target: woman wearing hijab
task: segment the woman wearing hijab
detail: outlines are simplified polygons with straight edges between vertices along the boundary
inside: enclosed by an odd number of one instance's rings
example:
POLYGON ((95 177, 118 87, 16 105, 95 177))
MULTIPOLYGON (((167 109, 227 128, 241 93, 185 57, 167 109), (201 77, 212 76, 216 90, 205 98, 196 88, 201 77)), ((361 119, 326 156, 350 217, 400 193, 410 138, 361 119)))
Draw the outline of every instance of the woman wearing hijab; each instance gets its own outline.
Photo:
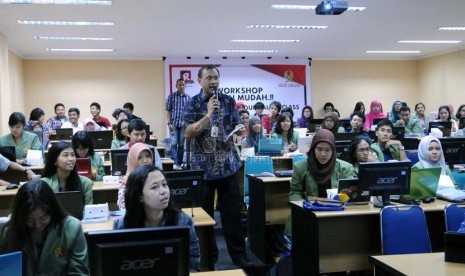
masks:
POLYGON ((320 128, 329 130, 333 133, 344 133, 345 131, 345 129, 344 128, 339 126, 339 117, 337 113, 335 112, 327 112, 324 117, 322 127, 320 128))
POLYGON ((83 123, 84 131, 97 131, 101 130, 101 127, 91 118, 86 118, 83 123))
POLYGON ((393 104, 390 112, 388 112, 388 118, 393 124, 400 120, 400 110, 403 105, 401 101, 397 100, 396 99, 393 104))
POLYGON ((313 110, 311 106, 310 105, 306 105, 302 110, 302 114, 301 118, 298 118, 297 123, 297 127, 300 128, 306 128, 308 129, 310 125, 310 119, 311 121, 314 117, 313 116, 313 110))
POLYGON ((418 153, 419 161, 415 164, 414 164, 412 168, 417 169, 429 168, 433 168, 440 167, 442 175, 447 175, 451 176, 451 171, 446 165, 441 143, 440 143, 439 139, 433 136, 424 136, 420 141, 418 148, 418 153))
MULTIPOLYGON (((294 165, 293 173, 290 186, 289 201, 300 201, 305 199, 310 196, 313 197, 327 197, 326 189, 337 188, 339 179, 353 178, 355 176, 353 168, 351 164, 345 161, 336 158, 335 143, 334 133, 326 129, 322 129, 316 132, 312 140, 311 146, 307 154, 307 159, 298 161, 294 165)), ((291 225, 289 219, 285 230, 287 235, 291 236, 291 225)))
POLYGON ((377 100, 373 100, 370 105, 370 110, 365 119, 364 128, 363 128, 366 132, 370 131, 371 127, 374 123, 374 119, 384 119, 387 117, 386 116, 383 112, 383 110, 381 102, 377 100))
POLYGON ((135 143, 130 149, 128 153, 127 160, 127 170, 125 175, 120 180, 120 186, 118 191, 118 195, 117 204, 120 210, 126 209, 125 204, 125 199, 124 194, 125 196, 126 186, 127 180, 132 171, 134 171, 138 167, 144 165, 153 164, 153 153, 147 145, 143 143, 135 143))
POLYGON ((247 136, 242 140, 241 144, 241 148, 249 148, 254 147, 255 151, 255 153, 258 152, 258 144, 260 139, 264 139, 265 138, 263 134, 261 122, 260 117, 256 116, 254 116, 249 120, 248 127, 249 130, 247 136))

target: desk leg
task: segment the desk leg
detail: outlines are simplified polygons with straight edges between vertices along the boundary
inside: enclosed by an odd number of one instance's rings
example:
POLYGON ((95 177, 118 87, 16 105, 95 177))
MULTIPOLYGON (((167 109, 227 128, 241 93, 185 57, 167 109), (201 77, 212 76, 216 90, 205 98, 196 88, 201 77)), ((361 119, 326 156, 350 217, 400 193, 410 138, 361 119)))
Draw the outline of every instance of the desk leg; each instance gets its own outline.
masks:
POLYGON ((198 236, 199 240, 200 247, 201 261, 200 267, 201 271, 213 271, 214 269, 213 253, 212 249, 213 247, 212 242, 212 238, 211 238, 214 234, 214 226, 202 226, 200 227, 195 227, 197 236, 198 236))

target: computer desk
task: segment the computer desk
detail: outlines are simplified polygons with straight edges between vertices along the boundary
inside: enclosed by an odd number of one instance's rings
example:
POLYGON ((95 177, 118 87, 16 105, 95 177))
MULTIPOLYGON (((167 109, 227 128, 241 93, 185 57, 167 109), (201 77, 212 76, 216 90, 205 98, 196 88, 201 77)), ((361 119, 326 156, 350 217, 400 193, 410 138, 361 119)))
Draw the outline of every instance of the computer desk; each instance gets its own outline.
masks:
MULTIPOLYGON (((182 211, 191 216, 193 215, 194 224, 199 241, 201 258, 201 271, 209 271, 214 270, 213 254, 212 249, 211 239, 211 235, 214 235, 214 225, 216 224, 215 220, 208 215, 201 207, 196 207, 192 208, 183 208, 182 211)), ((110 220, 106 222, 98 223, 83 223, 82 225, 84 233, 91 231, 112 230, 113 228, 114 218, 110 218, 110 220)))
POLYGON ((413 276, 436 275, 447 276, 457 276, 465 275, 465 263, 459 263, 445 262, 443 252, 438 253, 412 254, 386 255, 380 256, 370 256, 369 260, 374 266, 374 271, 377 276, 402 276, 406 275, 413 276))
POLYGON ((288 205, 290 185, 291 177, 254 177, 249 175, 249 205, 248 214, 249 238, 251 250, 260 260, 266 263, 268 259, 267 254, 266 234, 268 226, 275 225, 283 225, 286 221, 291 211, 288 205))
POLYGON ((235 269, 233 270, 226 270, 212 271, 206 272, 192 273, 189 275, 202 276, 244 276, 246 275, 243 270, 239 269, 235 269))
MULTIPOLYGON (((292 250, 294 275, 319 275, 321 268, 323 273, 346 271, 368 270, 372 268, 368 260, 368 256, 375 255, 381 255, 381 244, 379 208, 374 208, 372 204, 355 206, 346 206, 345 211, 324 211, 314 212, 303 210, 301 201, 290 201, 292 216, 292 233, 293 245, 292 250)), ((440 200, 428 204, 421 204, 426 216, 431 243, 433 252, 444 251, 444 234, 445 230, 444 209, 448 202, 440 200)))

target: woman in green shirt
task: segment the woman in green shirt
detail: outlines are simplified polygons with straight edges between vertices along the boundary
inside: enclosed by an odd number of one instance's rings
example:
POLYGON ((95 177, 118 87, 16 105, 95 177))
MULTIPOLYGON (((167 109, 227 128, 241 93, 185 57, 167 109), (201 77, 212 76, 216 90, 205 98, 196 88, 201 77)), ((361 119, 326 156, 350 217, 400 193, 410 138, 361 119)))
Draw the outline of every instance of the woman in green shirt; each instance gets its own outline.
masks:
POLYGON ((278 118, 276 126, 275 131, 271 136, 271 139, 282 139, 283 143, 283 149, 288 149, 289 152, 293 152, 297 149, 298 139, 298 132, 293 132, 294 124, 291 115, 286 112, 281 114, 278 118))
POLYGON ((75 153, 78 158, 90 158, 91 162, 92 176, 93 178, 90 180, 97 181, 103 181, 103 177, 105 174, 104 164, 100 155, 99 155, 94 152, 94 148, 92 140, 89 135, 86 131, 78 131, 73 135, 72 144, 75 153))

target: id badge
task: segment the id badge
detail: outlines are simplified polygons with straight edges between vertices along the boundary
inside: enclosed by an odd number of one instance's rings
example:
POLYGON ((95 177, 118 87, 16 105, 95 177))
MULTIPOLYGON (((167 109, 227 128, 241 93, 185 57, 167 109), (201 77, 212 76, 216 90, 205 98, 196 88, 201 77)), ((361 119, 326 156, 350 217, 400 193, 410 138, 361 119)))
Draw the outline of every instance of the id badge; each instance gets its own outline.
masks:
POLYGON ((212 126, 211 131, 211 137, 215 138, 218 137, 218 127, 216 126, 212 126))

